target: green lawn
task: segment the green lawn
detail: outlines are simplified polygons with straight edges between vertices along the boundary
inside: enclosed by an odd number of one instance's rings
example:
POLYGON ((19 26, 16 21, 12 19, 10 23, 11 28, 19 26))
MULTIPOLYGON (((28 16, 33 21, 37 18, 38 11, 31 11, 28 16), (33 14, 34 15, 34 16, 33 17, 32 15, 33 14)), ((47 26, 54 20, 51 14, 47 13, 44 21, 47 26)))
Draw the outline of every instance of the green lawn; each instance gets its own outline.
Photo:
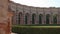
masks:
POLYGON ((15 25, 15 27, 19 27, 30 28, 60 28, 60 26, 21 26, 15 25))

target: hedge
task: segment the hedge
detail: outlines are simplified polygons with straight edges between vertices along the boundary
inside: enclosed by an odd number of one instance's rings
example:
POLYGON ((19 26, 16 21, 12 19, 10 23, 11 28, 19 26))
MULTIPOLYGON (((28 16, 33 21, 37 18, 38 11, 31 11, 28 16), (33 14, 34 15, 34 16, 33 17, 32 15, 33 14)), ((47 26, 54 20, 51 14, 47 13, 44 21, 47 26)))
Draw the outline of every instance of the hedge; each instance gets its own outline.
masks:
MULTIPOLYGON (((31 25, 27 24, 21 25, 19 23, 19 26, 60 26, 60 24, 29 24, 31 25)), ((18 25, 18 24, 17 23, 17 25, 18 25)))
POLYGON ((12 28, 12 32, 14 32, 20 34, 60 34, 60 28, 36 28, 24 27, 17 27, 13 26, 12 28))

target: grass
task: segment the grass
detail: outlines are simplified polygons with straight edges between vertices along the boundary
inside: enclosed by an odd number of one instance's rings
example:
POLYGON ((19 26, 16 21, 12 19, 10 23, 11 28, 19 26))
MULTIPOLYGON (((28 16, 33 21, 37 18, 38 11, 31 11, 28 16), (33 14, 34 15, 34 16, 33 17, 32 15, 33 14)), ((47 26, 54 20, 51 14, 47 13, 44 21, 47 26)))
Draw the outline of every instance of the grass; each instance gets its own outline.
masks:
POLYGON ((16 26, 14 27, 18 27, 29 28, 60 28, 60 26, 23 26, 15 25, 12 27, 16 26))

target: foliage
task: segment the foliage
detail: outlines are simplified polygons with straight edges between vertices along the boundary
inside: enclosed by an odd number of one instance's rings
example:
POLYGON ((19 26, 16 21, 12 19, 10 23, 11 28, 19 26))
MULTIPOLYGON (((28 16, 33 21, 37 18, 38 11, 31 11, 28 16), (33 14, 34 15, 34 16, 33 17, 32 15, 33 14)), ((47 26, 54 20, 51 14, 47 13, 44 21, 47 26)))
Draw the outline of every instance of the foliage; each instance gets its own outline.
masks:
POLYGON ((21 24, 17 25, 18 26, 60 26, 60 24, 32 24, 28 25, 30 24, 19 25, 21 24))
POLYGON ((12 28, 12 32, 14 32, 20 34, 60 34, 60 28, 35 28, 27 27, 23 27, 13 26, 12 28))

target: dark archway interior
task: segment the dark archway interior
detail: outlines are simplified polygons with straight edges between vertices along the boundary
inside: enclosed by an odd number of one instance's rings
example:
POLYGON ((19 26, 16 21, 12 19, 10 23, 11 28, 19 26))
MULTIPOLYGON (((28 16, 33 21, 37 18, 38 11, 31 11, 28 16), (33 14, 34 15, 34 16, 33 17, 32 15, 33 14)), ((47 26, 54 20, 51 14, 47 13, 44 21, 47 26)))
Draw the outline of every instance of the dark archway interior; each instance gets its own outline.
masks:
POLYGON ((35 24, 35 21, 36 17, 35 19, 36 15, 34 14, 32 14, 32 24, 35 24))
POLYGON ((53 17, 53 23, 56 24, 57 24, 57 17, 56 13, 53 17))
POLYGON ((20 24, 22 15, 21 11, 18 15, 18 24, 20 24))
POLYGON ((49 20, 50 16, 48 13, 46 16, 46 24, 50 24, 49 23, 50 18, 49 20))
POLYGON ((29 18, 29 14, 27 12, 25 15, 25 24, 28 24, 29 18))
POLYGON ((39 17, 39 24, 42 24, 42 14, 40 14, 39 17))

